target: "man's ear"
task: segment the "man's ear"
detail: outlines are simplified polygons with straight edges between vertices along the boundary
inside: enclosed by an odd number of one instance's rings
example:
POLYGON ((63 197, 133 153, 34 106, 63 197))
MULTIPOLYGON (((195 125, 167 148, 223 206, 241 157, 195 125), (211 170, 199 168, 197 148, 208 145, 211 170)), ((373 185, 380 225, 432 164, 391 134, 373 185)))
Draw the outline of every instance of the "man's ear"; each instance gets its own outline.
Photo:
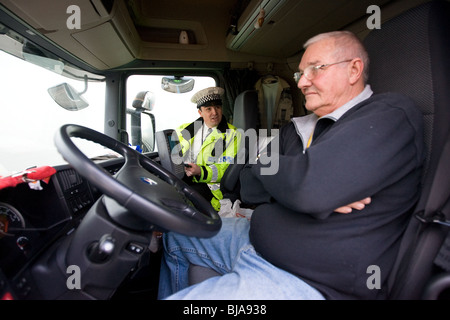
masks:
POLYGON ((198 108, 198 112, 201 117, 202 117, 202 113, 201 108, 198 108))
POLYGON ((353 85, 359 81, 363 75, 364 65, 363 61, 359 58, 354 58, 349 64, 349 80, 351 85, 353 85))

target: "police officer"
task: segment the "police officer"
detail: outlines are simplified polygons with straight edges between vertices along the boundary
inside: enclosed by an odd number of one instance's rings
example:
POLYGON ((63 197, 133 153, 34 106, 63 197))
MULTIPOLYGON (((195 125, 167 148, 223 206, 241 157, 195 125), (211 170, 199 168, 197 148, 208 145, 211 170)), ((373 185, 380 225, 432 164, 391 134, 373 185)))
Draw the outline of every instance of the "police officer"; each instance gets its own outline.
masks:
POLYGON ((191 123, 184 124, 176 130, 179 137, 182 152, 185 164, 185 174, 184 181, 189 184, 208 200, 211 201, 212 206, 218 211, 220 210, 220 201, 223 197, 220 188, 220 182, 224 173, 237 154, 240 145, 241 135, 234 126, 228 123, 223 115, 222 108, 222 97, 224 93, 224 89, 217 87, 210 87, 197 92, 190 101, 196 104, 200 118, 191 123))

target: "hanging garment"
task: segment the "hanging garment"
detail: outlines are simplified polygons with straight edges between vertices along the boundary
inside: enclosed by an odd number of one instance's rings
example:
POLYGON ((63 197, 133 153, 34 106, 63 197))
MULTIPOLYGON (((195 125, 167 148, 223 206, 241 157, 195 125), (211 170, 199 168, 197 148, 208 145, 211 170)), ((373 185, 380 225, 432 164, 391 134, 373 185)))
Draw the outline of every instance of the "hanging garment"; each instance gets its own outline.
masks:
POLYGON ((258 96, 261 124, 261 128, 268 129, 269 134, 271 129, 277 129, 290 121, 293 116, 293 106, 290 85, 282 78, 275 76, 264 76, 255 84, 255 88, 258 92, 258 96))

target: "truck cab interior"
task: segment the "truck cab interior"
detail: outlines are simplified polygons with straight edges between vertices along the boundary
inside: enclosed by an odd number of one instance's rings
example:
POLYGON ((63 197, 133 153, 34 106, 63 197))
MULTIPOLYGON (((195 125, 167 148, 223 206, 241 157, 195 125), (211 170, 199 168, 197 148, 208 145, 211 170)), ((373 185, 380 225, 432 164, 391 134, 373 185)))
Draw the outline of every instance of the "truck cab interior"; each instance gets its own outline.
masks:
MULTIPOLYGON (((129 0, 0 0, 0 136, 0 298, 6 300, 157 300, 161 251, 161 233, 172 231, 196 237, 213 237, 221 228, 221 218, 206 200, 182 182, 183 164, 169 160, 173 147, 172 132, 177 126, 197 119, 198 113, 190 99, 197 90, 213 86, 224 87, 223 112, 228 122, 243 130, 260 130, 270 137, 270 130, 277 129, 292 118, 305 115, 304 99, 293 78, 304 50, 303 43, 316 34, 337 30, 351 30, 364 42, 371 60, 369 81, 375 93, 393 91, 405 94, 414 100, 423 113, 427 154, 421 196, 404 234, 394 269, 389 275, 389 296, 391 300, 448 299, 450 286, 449 242, 450 210, 450 59, 450 1, 444 0, 314 0, 187 0, 165 1, 129 0), (269 121, 261 109, 260 83, 276 84, 290 104, 279 122, 269 121)), ((241 162, 229 166, 221 183, 223 190, 236 197, 241 162)), ((193 267, 192 282, 202 281, 211 272, 193 267)))

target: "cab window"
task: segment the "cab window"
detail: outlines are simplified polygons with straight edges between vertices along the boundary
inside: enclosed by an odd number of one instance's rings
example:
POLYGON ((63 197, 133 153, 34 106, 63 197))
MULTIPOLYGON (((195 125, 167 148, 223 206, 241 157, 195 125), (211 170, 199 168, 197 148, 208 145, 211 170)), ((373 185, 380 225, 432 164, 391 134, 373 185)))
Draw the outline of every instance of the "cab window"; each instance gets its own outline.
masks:
POLYGON ((127 131, 129 144, 136 148, 145 152, 156 151, 156 147, 152 140, 152 135, 148 132, 154 129, 155 132, 170 129, 175 129, 183 124, 195 121, 199 116, 196 105, 191 102, 191 97, 198 91, 205 88, 216 86, 216 82, 214 78, 206 76, 189 76, 177 77, 169 75, 133 75, 128 78, 127 85, 127 131), (135 145, 140 143, 143 145, 135 145))

